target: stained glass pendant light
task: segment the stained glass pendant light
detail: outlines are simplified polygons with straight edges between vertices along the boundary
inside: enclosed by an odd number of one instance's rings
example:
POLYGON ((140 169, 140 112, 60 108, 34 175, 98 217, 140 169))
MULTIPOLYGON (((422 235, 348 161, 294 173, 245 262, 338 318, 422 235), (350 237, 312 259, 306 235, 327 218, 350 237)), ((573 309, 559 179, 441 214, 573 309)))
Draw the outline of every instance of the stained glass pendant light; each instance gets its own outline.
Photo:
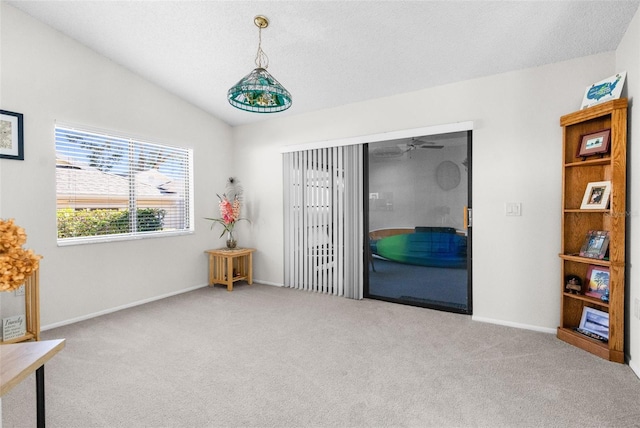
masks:
POLYGON ((291 94, 270 74, 267 72, 268 64, 268 58, 261 48, 261 33, 262 29, 267 27, 269 23, 266 17, 262 16, 256 16, 253 21, 259 30, 259 43, 255 61, 257 68, 243 78, 228 90, 228 99, 230 104, 235 107, 242 110, 259 113, 270 113, 283 111, 287 109, 291 106, 292 100, 291 94))

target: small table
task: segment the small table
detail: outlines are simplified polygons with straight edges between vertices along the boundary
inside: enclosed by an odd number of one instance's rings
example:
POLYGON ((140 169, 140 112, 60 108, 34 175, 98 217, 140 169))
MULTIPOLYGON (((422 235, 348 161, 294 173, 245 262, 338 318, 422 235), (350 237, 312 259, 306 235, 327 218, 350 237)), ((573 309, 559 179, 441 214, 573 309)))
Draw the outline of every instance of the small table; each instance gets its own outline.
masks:
POLYGON ((2 363, 0 370, 0 397, 8 392, 28 376, 35 371, 36 375, 37 424, 37 428, 45 428, 44 364, 64 347, 65 343, 64 339, 58 340, 52 340, 2 345, 0 347, 0 360, 2 363))
POLYGON ((251 248, 242 248, 232 249, 223 248, 204 251, 209 255, 209 285, 220 284, 226 285, 228 291, 232 291, 234 282, 242 280, 246 280, 250 286, 253 282, 252 263, 252 253, 256 250, 251 248))

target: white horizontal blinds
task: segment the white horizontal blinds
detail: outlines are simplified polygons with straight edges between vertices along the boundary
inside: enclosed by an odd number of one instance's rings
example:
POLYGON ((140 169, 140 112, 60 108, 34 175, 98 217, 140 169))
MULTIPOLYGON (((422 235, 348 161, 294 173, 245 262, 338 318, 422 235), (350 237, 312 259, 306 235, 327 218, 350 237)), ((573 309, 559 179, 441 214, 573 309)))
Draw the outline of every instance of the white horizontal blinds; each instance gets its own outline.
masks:
POLYGON ((133 145, 132 174, 135 178, 136 202, 138 213, 138 232, 153 232, 155 225, 154 210, 161 210, 163 217, 162 230, 189 230, 190 226, 189 205, 190 180, 189 173, 190 157, 187 149, 136 141, 133 145))
POLYGON ((285 153, 283 160, 284 169, 285 237, 285 286, 354 298, 362 298, 362 264, 355 266, 356 260, 362 260, 362 192, 360 188, 345 190, 351 186, 361 186, 361 176, 362 150, 355 147, 331 147, 298 152, 285 153), (352 172, 345 174, 345 167, 352 168, 352 172), (359 196, 358 200, 346 201, 359 196))
POLYGON ((191 150, 139 141, 134 139, 85 130, 74 127, 55 126, 56 163, 56 184, 59 242, 98 240, 105 237, 122 236, 134 236, 190 230, 190 178, 191 150))
POLYGON ((56 162, 56 187, 58 218, 58 238, 70 238, 121 233, 130 233, 129 219, 126 213, 129 208, 130 183, 128 178, 129 172, 129 142, 120 138, 101 135, 69 128, 56 127, 55 132, 56 162), (117 210, 125 215, 117 215, 98 210, 117 210), (89 210, 96 211, 95 215, 88 215, 89 210))

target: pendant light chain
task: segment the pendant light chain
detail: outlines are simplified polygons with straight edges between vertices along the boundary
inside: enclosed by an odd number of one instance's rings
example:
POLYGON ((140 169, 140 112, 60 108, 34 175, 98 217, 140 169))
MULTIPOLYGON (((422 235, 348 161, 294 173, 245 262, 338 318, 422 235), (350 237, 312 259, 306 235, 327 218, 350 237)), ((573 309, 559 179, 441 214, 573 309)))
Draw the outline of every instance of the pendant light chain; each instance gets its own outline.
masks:
POLYGON ((269 60, 268 57, 264 51, 262 50, 261 45, 262 40, 261 35, 262 27, 259 26, 259 44, 258 49, 255 60, 255 65, 256 63, 257 67, 267 69, 269 64, 269 60), (263 64, 264 61, 264 66, 263 64))

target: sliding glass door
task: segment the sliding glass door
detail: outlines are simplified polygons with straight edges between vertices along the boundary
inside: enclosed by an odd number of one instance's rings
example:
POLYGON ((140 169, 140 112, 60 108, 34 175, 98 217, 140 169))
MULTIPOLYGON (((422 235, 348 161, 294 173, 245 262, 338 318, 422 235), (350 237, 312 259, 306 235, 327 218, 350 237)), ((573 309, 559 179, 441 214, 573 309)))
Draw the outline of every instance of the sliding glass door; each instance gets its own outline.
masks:
POLYGON ((365 161, 365 225, 368 244, 365 249, 367 262, 365 273, 365 297, 468 314, 472 313, 471 288, 471 229, 467 221, 471 202, 470 162, 472 131, 466 131, 367 144, 365 161))

